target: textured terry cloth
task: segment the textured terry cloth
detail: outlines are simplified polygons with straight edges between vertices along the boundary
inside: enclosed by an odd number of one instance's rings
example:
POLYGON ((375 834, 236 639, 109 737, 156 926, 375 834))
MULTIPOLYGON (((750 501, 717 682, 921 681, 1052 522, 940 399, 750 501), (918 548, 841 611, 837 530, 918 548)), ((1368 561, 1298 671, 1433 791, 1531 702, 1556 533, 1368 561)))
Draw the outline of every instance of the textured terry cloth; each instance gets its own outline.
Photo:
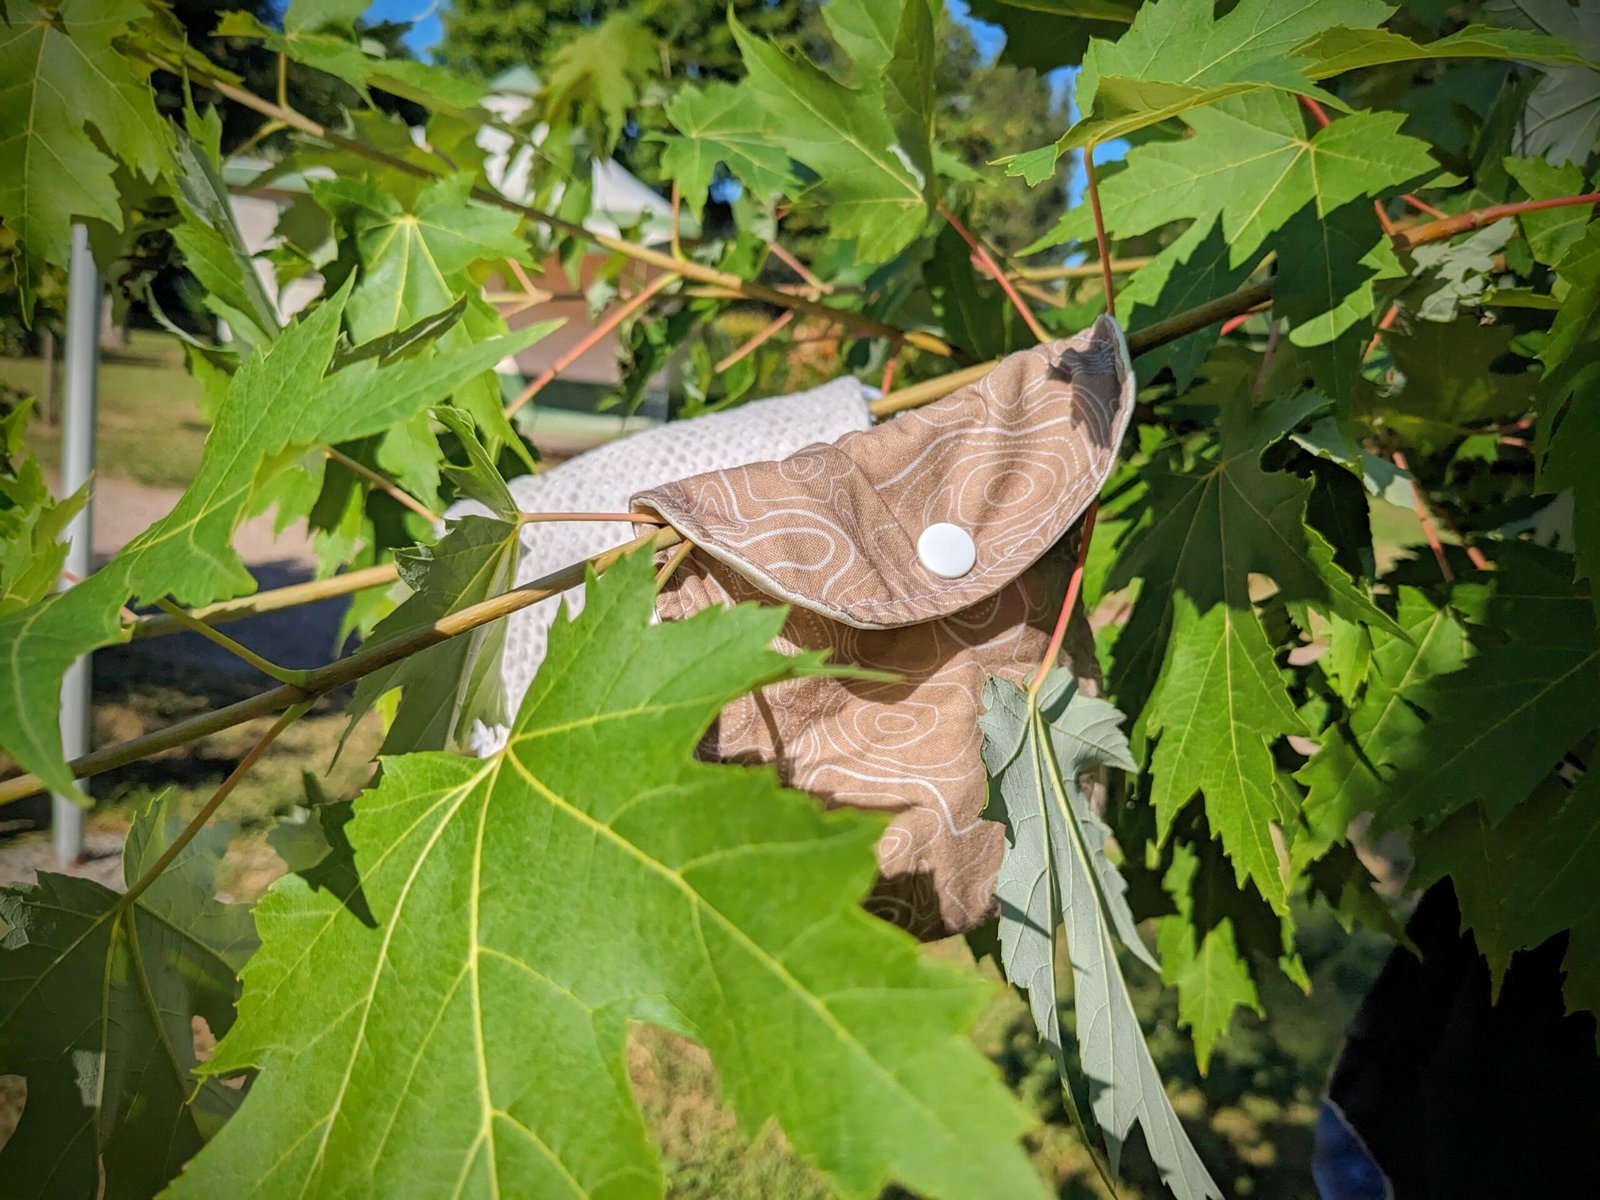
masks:
MULTIPOLYGON (((521 512, 627 512, 631 494, 683 476, 792 454, 813 443, 828 442, 871 425, 867 389, 856 379, 847 376, 806 392, 752 402, 732 411, 662 425, 594 449, 542 473, 516 478, 508 486, 521 512)), ((523 551, 515 579, 519 586, 624 543, 642 530, 626 523, 542 522, 525 525, 521 534, 523 551)), ((548 634, 562 598, 552 597, 509 616, 502 665, 508 710, 517 710, 545 654, 548 634)), ((491 754, 505 744, 506 727, 477 728, 472 743, 479 754, 491 754)), ((447 519, 489 512, 476 502, 464 501, 449 508, 447 519)), ((584 590, 581 584, 561 594, 573 615, 583 610, 584 590)))
MULTIPOLYGON (((778 644, 785 650, 828 648, 834 660, 898 673, 899 684, 815 678, 779 683, 729 705, 705 744, 708 754, 731 760, 776 763, 786 782, 834 803, 885 811, 894 817, 878 848, 881 882, 868 906, 922 937, 969 930, 993 912, 993 884, 1003 850, 1003 828, 981 817, 988 796, 977 719, 986 674, 1023 682, 1043 654, 1066 578, 1065 555, 1046 555, 1081 516, 1108 476, 1133 407, 1136 386, 1121 329, 1103 317, 1089 331, 1008 357, 980 382, 882 425, 776 461, 710 472, 640 493, 633 502, 663 515, 697 546, 658 599, 659 615, 677 620, 714 603, 778 598, 795 606, 778 644), (921 531, 936 523, 953 523, 972 535, 976 564, 961 578, 943 579, 922 568, 915 546, 921 531)), ((1069 638, 1069 664, 1089 694, 1099 693, 1090 632, 1080 615, 1069 638)))

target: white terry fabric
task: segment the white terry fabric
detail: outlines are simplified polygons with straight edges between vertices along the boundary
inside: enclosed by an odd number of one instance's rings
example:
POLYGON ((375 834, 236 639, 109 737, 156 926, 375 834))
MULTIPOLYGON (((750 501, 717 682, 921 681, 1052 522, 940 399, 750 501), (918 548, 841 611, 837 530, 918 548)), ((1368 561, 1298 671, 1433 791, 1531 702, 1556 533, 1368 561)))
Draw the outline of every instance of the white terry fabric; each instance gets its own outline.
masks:
MULTIPOLYGON (((869 396, 876 394, 852 377, 844 377, 809 391, 751 402, 733 410, 658 426, 594 449, 544 472, 513 479, 508 486, 520 510, 527 512, 626 512, 635 493, 705 472, 785 458, 814 443, 831 443, 846 433, 870 428, 869 396)), ((522 527, 523 552, 515 581, 521 585, 628 541, 646 527, 606 522, 539 522, 522 527)), ((546 652, 547 636, 562 597, 551 597, 509 616, 502 665, 508 710, 517 710, 546 652)), ((483 756, 504 746, 507 728, 476 726, 472 748, 483 756)), ((447 510, 447 521, 489 511, 475 501, 461 501, 447 510)), ((573 616, 582 610, 585 595, 581 584, 562 594, 573 616)))

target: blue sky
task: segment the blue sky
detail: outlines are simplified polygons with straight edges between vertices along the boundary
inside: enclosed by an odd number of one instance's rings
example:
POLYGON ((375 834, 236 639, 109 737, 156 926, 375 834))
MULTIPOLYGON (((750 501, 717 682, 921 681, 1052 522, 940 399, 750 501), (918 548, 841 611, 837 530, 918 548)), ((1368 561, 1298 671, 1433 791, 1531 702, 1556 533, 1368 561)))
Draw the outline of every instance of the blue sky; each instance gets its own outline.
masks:
POLYGON ((446 0, 375 0, 367 12, 367 19, 374 21, 416 22, 404 40, 417 52, 426 58, 426 51, 442 39, 442 27, 437 13, 447 6, 446 0))

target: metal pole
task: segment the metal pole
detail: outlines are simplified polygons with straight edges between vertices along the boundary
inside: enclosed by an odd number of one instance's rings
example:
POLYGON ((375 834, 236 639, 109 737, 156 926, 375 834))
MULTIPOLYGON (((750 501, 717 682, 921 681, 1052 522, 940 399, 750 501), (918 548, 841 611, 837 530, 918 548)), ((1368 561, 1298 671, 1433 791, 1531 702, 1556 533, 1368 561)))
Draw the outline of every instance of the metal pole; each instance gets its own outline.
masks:
MULTIPOLYGON (((89 246, 86 226, 73 224, 66 327, 61 482, 62 496, 70 496, 87 482, 94 467, 100 322, 103 299, 99 276, 89 246)), ((69 667, 63 681, 61 711, 62 748, 68 760, 89 751, 92 659, 87 654, 69 667)), ((69 798, 60 794, 53 797, 53 844, 58 861, 65 866, 80 860, 84 846, 84 811, 69 798)), ((73 577, 86 578, 92 571, 92 504, 86 504, 67 527, 68 548, 65 568, 73 577)))

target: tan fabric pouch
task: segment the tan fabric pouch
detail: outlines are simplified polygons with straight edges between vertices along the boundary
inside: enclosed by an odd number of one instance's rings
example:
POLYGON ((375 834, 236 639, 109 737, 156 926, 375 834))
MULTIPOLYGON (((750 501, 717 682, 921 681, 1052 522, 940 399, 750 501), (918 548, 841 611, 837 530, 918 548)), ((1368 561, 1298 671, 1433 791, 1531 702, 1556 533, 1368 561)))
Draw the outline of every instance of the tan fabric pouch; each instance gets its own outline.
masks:
MULTIPOLYGON (((867 907, 924 938, 968 930, 990 915, 1003 842, 1001 827, 981 818, 987 791, 977 719, 987 674, 1023 681, 1043 655, 1068 573, 1053 549, 1082 515, 1110 473, 1133 406, 1136 387, 1122 331, 1104 316, 1089 331, 1009 356, 982 380, 924 408, 783 459, 698 475, 635 495, 633 504, 659 513, 696 545, 657 600, 662 619, 683 618, 711 605, 758 599, 792 606, 778 646, 787 651, 829 649, 831 659, 896 673, 899 683, 807 678, 775 685, 728 706, 703 748, 712 758, 776 763, 786 783, 833 803, 894 814, 879 847, 881 880, 867 907)), ((1096 680, 1089 629, 1079 616, 1068 639, 1069 662, 1090 688, 1096 680)))

